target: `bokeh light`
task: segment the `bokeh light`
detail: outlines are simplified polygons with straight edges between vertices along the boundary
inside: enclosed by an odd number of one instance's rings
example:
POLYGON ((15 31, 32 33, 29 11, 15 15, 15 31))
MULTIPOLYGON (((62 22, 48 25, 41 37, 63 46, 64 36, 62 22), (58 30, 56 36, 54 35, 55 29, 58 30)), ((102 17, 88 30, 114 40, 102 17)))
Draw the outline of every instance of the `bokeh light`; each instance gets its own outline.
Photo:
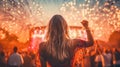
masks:
POLYGON ((21 42, 27 42, 25 41, 29 40, 29 34, 30 30, 34 27, 46 26, 47 25, 50 18, 55 14, 60 14, 64 16, 67 21, 69 26, 82 26, 80 22, 84 19, 88 20, 89 22, 90 29, 92 30, 92 33, 95 39, 100 39, 106 41, 108 40, 109 36, 112 32, 116 30, 120 30, 120 6, 119 8, 120 1, 118 0, 84 0, 86 1, 80 0, 0 0, 0 26, 1 28, 6 30, 7 31, 11 34, 18 36, 18 40, 21 42))

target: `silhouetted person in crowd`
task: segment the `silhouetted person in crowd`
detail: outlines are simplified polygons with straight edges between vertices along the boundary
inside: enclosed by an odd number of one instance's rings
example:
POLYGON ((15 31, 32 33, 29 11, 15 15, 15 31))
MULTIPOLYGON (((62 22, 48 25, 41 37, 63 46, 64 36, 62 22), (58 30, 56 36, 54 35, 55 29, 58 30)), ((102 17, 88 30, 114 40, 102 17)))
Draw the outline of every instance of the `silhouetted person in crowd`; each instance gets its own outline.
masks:
POLYGON ((102 49, 97 42, 96 40, 95 51, 95 56, 96 56, 94 60, 95 62, 95 67, 102 67, 102 56, 101 58, 102 53, 102 49))
POLYGON ((40 44, 39 49, 39 53, 40 57, 41 67, 47 67, 47 63, 46 62, 48 62, 48 64, 52 67, 71 67, 72 63, 72 60, 75 53, 75 49, 77 48, 81 48, 88 47, 92 46, 94 42, 90 30, 88 26, 88 21, 84 20, 81 22, 84 27, 86 30, 88 38, 88 41, 86 41, 79 39, 70 39, 69 35, 68 34, 68 27, 67 23, 64 18, 60 15, 54 15, 49 22, 48 29, 46 34, 45 41, 41 43, 40 44))
POLYGON ((22 65, 24 62, 22 56, 17 52, 18 50, 19 49, 15 46, 13 49, 14 53, 9 56, 8 61, 8 66, 11 67, 22 67, 22 65))
POLYGON ((36 67, 36 56, 34 52, 32 52, 30 53, 32 60, 32 67, 36 67))
POLYGON ((0 53, 0 67, 7 67, 7 65, 5 59, 5 54, 2 50, 0 53))
POLYGON ((111 67, 112 65, 111 60, 112 62, 112 55, 109 49, 108 48, 104 48, 103 52, 101 56, 102 60, 102 67, 111 67))
POLYGON ((116 67, 120 67, 120 51, 119 51, 115 48, 113 48, 113 54, 112 52, 113 56, 113 66, 116 67))
POLYGON ((32 59, 28 52, 25 52, 24 58, 23 56, 24 62, 23 67, 32 67, 32 59))
POLYGON ((83 63, 82 67, 91 67, 90 56, 90 50, 88 49, 85 50, 85 55, 83 59, 83 63))

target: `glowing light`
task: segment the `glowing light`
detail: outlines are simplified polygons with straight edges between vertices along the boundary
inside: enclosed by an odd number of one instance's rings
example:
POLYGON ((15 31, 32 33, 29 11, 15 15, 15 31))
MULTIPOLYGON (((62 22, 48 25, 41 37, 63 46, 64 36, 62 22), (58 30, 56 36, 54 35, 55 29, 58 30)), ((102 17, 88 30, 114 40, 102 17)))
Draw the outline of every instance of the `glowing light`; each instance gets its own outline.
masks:
MULTIPOLYGON (((82 4, 76 2, 79 0, 72 0, 68 1, 60 0, 61 4, 60 6, 56 6, 58 9, 59 10, 55 12, 51 12, 55 10, 54 9, 50 11, 48 9, 48 12, 54 13, 49 15, 47 12, 44 11, 48 8, 45 7, 46 4, 49 9, 49 4, 52 2, 51 6, 52 5, 55 7, 56 4, 54 4, 55 2, 56 1, 52 0, 49 2, 49 0, 41 0, 38 2, 37 0, 5 0, 1 0, 0 9, 0 27, 4 29, 13 34, 17 35, 19 39, 17 40, 24 42, 29 39, 29 30, 34 27, 38 26, 42 26, 48 24, 45 22, 48 22, 51 15, 58 13, 63 15, 67 21, 68 23, 68 25, 81 26, 80 21, 84 20, 82 19, 86 19, 89 21, 90 27, 93 32, 94 38, 97 39, 101 39, 107 41, 108 38, 111 33, 115 30, 120 30, 120 9, 114 4, 117 3, 113 0, 105 0, 104 3, 101 3, 100 0, 95 0, 95 2, 92 1, 94 0, 84 0, 86 1, 82 4), (40 1, 41 3, 44 1, 45 1, 45 5, 43 4, 39 4, 40 1)), ((72 36, 76 36, 76 34, 69 34, 72 36)), ((38 36, 37 34, 36 36, 32 36, 34 37, 38 36)))
POLYGON ((0 39, 4 39, 6 37, 5 33, 2 32, 4 31, 0 31, 0 39))

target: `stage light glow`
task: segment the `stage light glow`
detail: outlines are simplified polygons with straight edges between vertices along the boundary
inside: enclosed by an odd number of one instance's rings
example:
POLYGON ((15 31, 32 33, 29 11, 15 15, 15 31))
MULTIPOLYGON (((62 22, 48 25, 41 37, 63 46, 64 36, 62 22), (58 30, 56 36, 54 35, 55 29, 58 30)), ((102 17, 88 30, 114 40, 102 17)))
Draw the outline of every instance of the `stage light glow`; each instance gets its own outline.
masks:
POLYGON ((105 41, 107 41, 109 37, 109 36, 112 32, 116 30, 120 30, 120 14, 119 1, 111 0, 94 0, 96 1, 90 0, 84 0, 86 1, 80 0, 58 0, 38 0, 1 0, 0 3, 0 27, 8 31, 9 33, 17 35, 19 39, 17 39, 21 42, 27 42, 25 41, 29 40, 29 31, 34 27, 46 26, 47 25, 50 18, 55 14, 59 14, 63 15, 63 16, 67 21, 69 26, 82 26, 80 22, 84 19, 88 20, 89 22, 90 27, 92 31, 93 35, 95 39, 101 39, 105 41), (83 3, 80 3, 81 2, 83 3))

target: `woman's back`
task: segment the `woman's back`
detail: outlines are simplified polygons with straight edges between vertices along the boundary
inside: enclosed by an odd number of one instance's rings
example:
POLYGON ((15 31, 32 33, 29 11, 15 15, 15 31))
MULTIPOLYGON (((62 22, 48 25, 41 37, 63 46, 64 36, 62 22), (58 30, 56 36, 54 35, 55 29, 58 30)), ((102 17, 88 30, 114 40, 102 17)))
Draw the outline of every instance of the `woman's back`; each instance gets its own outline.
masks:
MULTIPOLYGON (((58 56, 60 55, 58 51, 57 54, 58 52, 57 56, 58 55, 56 58, 53 54, 55 53, 51 53, 48 51, 52 50, 47 47, 50 45, 45 42, 42 42, 40 45, 39 49, 41 50, 39 51, 40 53, 41 58, 48 62, 51 66, 52 67, 71 67, 73 58, 75 51, 75 50, 78 46, 80 48, 81 47, 85 47, 83 46, 87 43, 85 41, 78 39, 74 39, 69 41, 71 42, 68 44, 66 44, 65 49, 66 50, 62 52, 66 54, 67 52, 67 57, 64 57, 64 59, 59 59, 58 56)), ((58 50, 57 48, 56 51, 58 50)))
POLYGON ((73 59, 75 49, 79 47, 79 48, 84 47, 88 47, 93 45, 93 38, 91 34, 88 26, 88 22, 87 21, 83 21, 82 23, 86 30, 88 36, 86 37, 88 37, 88 41, 84 41, 79 39, 70 39, 69 35, 67 22, 65 20, 61 15, 54 15, 49 22, 48 27, 45 38, 45 42, 42 42, 40 45, 39 50, 41 65, 41 67, 46 67, 47 64, 45 63, 48 62, 51 66, 52 67, 71 67, 72 57, 73 59))

